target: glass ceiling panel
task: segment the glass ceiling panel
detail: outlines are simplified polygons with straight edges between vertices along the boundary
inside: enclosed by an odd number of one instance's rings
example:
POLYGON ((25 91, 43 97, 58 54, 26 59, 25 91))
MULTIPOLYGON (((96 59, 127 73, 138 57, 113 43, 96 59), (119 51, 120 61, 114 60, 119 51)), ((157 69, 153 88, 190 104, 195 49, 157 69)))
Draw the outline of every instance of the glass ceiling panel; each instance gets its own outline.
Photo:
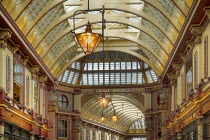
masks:
POLYGON ((82 59, 79 61, 72 63, 59 78, 59 81, 62 82, 75 85, 75 84, 86 85, 114 85, 135 84, 145 84, 147 80, 149 84, 158 81, 157 75, 155 73, 146 63, 136 58, 131 57, 127 54, 120 52, 106 52, 105 55, 101 52, 98 53, 89 55, 86 60, 82 59), (80 76, 81 74, 81 79, 82 80, 78 81, 80 76), (82 71, 82 65, 84 66, 82 71), (142 75, 146 75, 146 77, 144 76, 142 75))
POLYGON ((146 128, 145 123, 145 118, 143 117, 141 118, 134 123, 130 126, 130 129, 145 129, 146 128))

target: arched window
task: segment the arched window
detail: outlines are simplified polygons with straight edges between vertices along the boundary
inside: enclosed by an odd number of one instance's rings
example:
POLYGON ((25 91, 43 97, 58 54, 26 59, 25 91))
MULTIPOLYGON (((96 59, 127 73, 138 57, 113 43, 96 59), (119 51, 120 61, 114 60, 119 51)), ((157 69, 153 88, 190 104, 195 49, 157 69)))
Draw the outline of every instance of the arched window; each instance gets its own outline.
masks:
POLYGON ((64 95, 60 95, 62 96, 59 96, 58 102, 59 106, 63 109, 66 109, 68 106, 68 98, 64 95))

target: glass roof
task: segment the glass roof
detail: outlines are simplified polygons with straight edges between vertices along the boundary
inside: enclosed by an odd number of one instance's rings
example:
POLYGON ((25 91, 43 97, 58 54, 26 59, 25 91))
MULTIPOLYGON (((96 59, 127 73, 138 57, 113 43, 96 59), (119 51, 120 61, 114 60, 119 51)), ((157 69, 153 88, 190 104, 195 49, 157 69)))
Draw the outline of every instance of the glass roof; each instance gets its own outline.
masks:
POLYGON ((158 80, 157 76, 153 70, 144 62, 137 58, 128 54, 120 52, 108 51, 110 52, 105 52, 105 55, 101 52, 87 56, 86 60, 82 59, 78 61, 71 64, 58 79, 61 83, 62 82, 74 85, 76 84, 79 85, 112 85, 135 84, 141 84, 157 82, 158 80))
POLYGON ((134 123, 131 125, 129 129, 145 129, 146 125, 145 127, 145 118, 142 117, 142 118, 138 120, 134 123))

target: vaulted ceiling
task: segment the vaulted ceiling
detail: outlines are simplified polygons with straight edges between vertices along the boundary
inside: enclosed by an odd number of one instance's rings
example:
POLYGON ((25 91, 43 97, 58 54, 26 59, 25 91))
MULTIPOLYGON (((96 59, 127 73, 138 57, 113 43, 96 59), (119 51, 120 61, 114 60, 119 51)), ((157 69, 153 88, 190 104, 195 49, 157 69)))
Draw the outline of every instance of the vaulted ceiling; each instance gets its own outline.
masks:
MULTIPOLYGON (((105 51, 123 52, 136 57, 146 64, 155 72, 157 76, 160 76, 164 69, 176 42, 192 4, 194 0, 90 0, 90 9, 101 9, 104 4, 105 10, 106 27, 104 35, 105 35, 105 51)), ((45 64, 53 75, 58 78, 68 70, 72 63, 77 62, 82 59, 85 55, 79 45, 75 41, 72 33, 73 25, 73 16, 75 11, 80 10, 86 10, 88 7, 88 0, 22 0, 2 0, 2 4, 36 51, 45 64)), ((126 132, 132 124, 140 118, 138 115, 145 113, 141 103, 132 98, 122 94, 115 94, 112 98, 117 112, 121 118, 117 124, 112 124, 111 121, 107 121, 104 125, 121 131, 126 132), (122 103, 123 105, 125 111, 122 111, 122 103)), ((85 12, 76 16, 76 32, 82 32, 88 21, 92 24, 93 32, 101 33, 102 16, 100 12, 85 12)), ((86 120, 94 121, 98 123, 101 111, 100 107, 96 105, 95 97, 83 106, 81 114, 86 120)), ((107 114, 109 118, 113 111, 111 105, 103 111, 107 114)), ((101 43, 95 52, 103 51, 101 43)))
MULTIPOLYGON (((103 4, 106 10, 105 13, 106 24, 105 35, 105 50, 120 51, 128 53, 135 56, 148 64, 155 72, 159 77, 164 68, 176 41, 183 24, 194 0, 120 0, 98 0, 96 1, 90 0, 90 9, 101 9, 103 4)), ((73 24, 72 17, 75 11, 80 10, 87 10, 87 0, 70 0, 66 1, 60 0, 3 0, 2 3, 18 26, 22 31, 51 72, 57 78, 61 75, 68 66, 72 63, 85 55, 75 41, 71 31, 73 28, 73 24)), ((85 26, 89 20, 93 27, 93 31, 101 33, 101 13, 97 12, 85 12, 87 13, 80 14, 76 16, 76 24, 77 32, 83 31, 85 26)), ((102 51, 102 46, 101 44, 95 52, 102 51)))
MULTIPOLYGON (((99 95, 93 95, 91 94, 87 95, 83 95, 84 97, 82 98, 89 98, 86 96, 90 96, 94 97, 92 98, 86 102, 84 106, 82 108, 81 115, 82 115, 84 119, 95 122, 100 124, 99 118, 100 118, 102 114, 102 109, 104 116, 108 119, 103 123, 101 123, 107 127, 124 132, 128 131, 128 130, 131 126, 131 125, 141 118, 141 119, 144 118, 144 114, 145 110, 144 106, 139 102, 136 97, 139 97, 139 100, 142 95, 132 95, 120 93, 118 94, 111 95, 112 103, 109 103, 109 106, 103 110, 96 102, 97 98, 101 98, 100 97, 99 95), (116 114, 119 118, 118 122, 116 123, 112 123, 111 118, 114 112, 114 108, 116 113, 116 114)), ((143 125, 142 129, 146 128, 144 123, 140 124, 143 125)), ((106 95, 109 97, 110 99, 110 95, 106 95)))

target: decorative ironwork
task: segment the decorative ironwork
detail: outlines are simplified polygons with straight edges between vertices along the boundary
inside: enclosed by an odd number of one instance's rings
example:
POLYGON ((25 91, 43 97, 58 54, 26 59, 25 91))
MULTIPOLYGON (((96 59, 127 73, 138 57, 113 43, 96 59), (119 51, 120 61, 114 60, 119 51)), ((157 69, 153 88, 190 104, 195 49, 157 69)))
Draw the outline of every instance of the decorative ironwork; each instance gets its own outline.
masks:
POLYGON ((9 56, 7 56, 6 61, 6 89, 9 94, 11 87, 11 60, 9 56))

